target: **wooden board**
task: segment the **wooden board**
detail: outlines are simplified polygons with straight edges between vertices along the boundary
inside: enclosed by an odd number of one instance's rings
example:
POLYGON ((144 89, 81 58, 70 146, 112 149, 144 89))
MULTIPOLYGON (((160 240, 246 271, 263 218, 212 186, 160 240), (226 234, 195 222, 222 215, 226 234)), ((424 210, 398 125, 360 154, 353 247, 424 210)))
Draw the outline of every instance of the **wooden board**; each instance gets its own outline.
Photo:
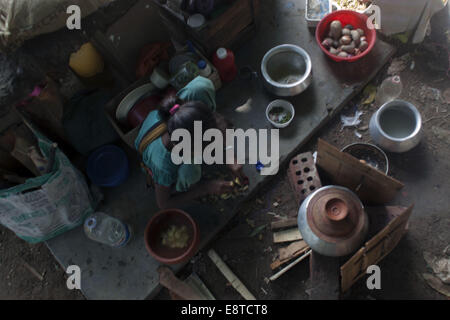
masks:
POLYGON ((284 260, 292 258, 296 253, 308 247, 308 244, 304 241, 302 240, 294 242, 287 247, 279 249, 279 258, 280 260, 284 260))
POLYGON ((336 148, 319 138, 318 149, 317 164, 321 169, 327 173, 335 184, 344 186, 354 191, 363 202, 378 204, 384 204, 390 202, 396 195, 398 191, 405 186, 399 181, 386 175, 380 171, 368 165, 361 162, 349 154, 340 151, 336 148))
POLYGON ((285 248, 280 248, 279 254, 279 258, 274 261, 270 266, 272 270, 274 270, 294 259, 300 256, 310 249, 308 245, 305 246, 303 245, 304 241, 298 241, 285 248))
MULTIPOLYGON (((387 213, 389 215, 394 217, 385 228, 384 228, 372 238, 351 258, 341 267, 341 291, 345 292, 357 281, 362 277, 366 275, 367 268, 371 265, 375 265, 391 252, 397 245, 407 230, 407 223, 412 212, 413 206, 408 208, 402 207, 381 207, 381 214, 387 213)), ((374 208, 375 211, 380 209, 374 208)))
POLYGON ((295 227, 298 225, 298 221, 297 218, 290 218, 282 220, 279 221, 275 221, 271 223, 271 230, 276 230, 291 227, 295 227))
POLYGON ((274 243, 278 243, 287 242, 291 241, 302 240, 303 238, 298 228, 292 228, 294 229, 290 229, 282 231, 277 232, 273 234, 273 239, 274 243))

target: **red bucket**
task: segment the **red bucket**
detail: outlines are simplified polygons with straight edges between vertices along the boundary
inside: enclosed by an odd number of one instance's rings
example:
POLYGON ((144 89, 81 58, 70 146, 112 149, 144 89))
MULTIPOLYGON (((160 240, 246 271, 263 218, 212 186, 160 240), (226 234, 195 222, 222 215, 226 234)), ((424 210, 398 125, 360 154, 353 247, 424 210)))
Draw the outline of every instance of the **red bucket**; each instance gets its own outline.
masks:
POLYGON ((368 17, 365 15, 354 11, 348 10, 340 10, 331 13, 324 17, 319 23, 316 29, 316 40, 322 51, 329 57, 333 60, 339 62, 343 61, 352 62, 356 61, 367 55, 373 48, 375 44, 376 40, 376 29, 368 29, 367 23, 368 17), (330 53, 322 44, 323 40, 325 39, 329 32, 331 22, 335 20, 339 20, 343 26, 350 24, 356 29, 361 28, 364 32, 368 42, 368 47, 365 51, 360 54, 356 56, 344 58, 345 57, 339 57, 330 53))

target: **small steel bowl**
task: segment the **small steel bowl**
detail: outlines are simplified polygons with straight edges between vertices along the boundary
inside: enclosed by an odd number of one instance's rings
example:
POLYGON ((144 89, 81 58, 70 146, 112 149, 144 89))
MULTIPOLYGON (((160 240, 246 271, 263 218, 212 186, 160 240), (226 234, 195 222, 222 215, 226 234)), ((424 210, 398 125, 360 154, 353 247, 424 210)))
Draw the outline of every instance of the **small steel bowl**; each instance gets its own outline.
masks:
POLYGON ((303 49, 295 45, 285 44, 273 48, 266 53, 262 61, 261 69, 265 84, 268 90, 276 95, 285 97, 298 95, 308 88, 312 81, 312 63, 309 54, 303 49))
POLYGON ((354 143, 345 147, 340 151, 348 153, 359 160, 361 160, 378 170, 385 173, 387 175, 389 171, 389 161, 387 156, 383 150, 376 146, 372 144, 360 143, 354 143))

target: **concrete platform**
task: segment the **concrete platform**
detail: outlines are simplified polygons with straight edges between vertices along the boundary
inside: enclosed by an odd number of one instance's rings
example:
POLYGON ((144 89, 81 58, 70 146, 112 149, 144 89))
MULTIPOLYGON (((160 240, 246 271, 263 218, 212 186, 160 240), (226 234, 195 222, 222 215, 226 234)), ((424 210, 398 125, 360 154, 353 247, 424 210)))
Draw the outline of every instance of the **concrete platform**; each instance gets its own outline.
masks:
MULTIPOLYGON (((256 36, 236 52, 237 62, 240 67, 249 66, 258 73, 261 60, 266 51, 279 44, 288 43, 296 44, 302 47, 310 54, 313 64, 313 82, 310 88, 299 96, 288 99, 296 107, 296 117, 289 127, 280 131, 280 163, 284 163, 299 150, 317 130, 327 123, 340 109, 370 81, 394 53, 393 47, 379 40, 371 53, 361 61, 352 64, 336 63, 328 59, 320 50, 315 42, 313 30, 307 28, 304 18, 304 0, 290 1, 261 1, 261 28, 256 36)), ((128 150, 130 161, 133 167, 131 176, 123 186, 113 189, 105 190, 105 204, 99 209, 124 220, 133 227, 133 239, 127 247, 120 249, 113 249, 88 240, 80 227, 48 242, 47 245, 60 264, 64 267, 75 264, 82 268, 82 293, 89 299, 143 299, 154 296, 159 291, 158 276, 156 270, 160 264, 145 251, 143 236, 144 229, 148 221, 157 210, 153 194, 145 186, 144 178, 139 169, 137 157, 132 150, 128 150)), ((266 91, 259 79, 249 80, 237 79, 217 92, 218 110, 234 123, 237 128, 270 128, 265 116, 265 109, 269 102, 277 98, 266 91), (248 101, 252 111, 246 113, 238 113, 235 109, 248 101)), ((203 206, 185 208, 199 223, 201 235, 201 247, 203 247, 231 220, 245 197, 217 204, 214 208, 203 206), (219 208, 225 209, 219 213, 219 208)), ((261 187, 263 183, 270 181, 270 176, 260 176, 253 165, 246 165, 244 170, 251 180, 250 195, 261 187)), ((174 267, 174 271, 179 271, 183 266, 179 265, 174 267)))

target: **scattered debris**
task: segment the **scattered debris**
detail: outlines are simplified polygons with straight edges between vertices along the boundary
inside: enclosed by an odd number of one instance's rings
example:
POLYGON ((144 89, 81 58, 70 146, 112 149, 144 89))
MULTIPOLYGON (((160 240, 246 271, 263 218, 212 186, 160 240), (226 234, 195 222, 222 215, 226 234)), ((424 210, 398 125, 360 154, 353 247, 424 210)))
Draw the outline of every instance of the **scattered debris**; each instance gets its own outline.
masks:
POLYGON ((271 230, 275 230, 284 228, 293 227, 297 226, 297 218, 286 218, 286 219, 279 221, 275 221, 271 223, 271 230))
POLYGON ((425 85, 419 89, 418 95, 419 93, 419 98, 421 102, 426 102, 427 100, 436 101, 441 101, 441 92, 439 89, 430 87, 425 85))
POLYGON ((277 208, 278 206, 279 208, 279 203, 278 202, 274 202, 273 205, 273 207, 277 208))
POLYGON ((443 94, 444 101, 446 104, 450 104, 450 88, 449 88, 445 90, 443 94))
POLYGON ((296 255, 299 252, 308 248, 308 244, 305 241, 301 240, 291 243, 289 246, 282 248, 279 249, 279 259, 281 260, 285 260, 290 259, 296 255))
POLYGON ((433 271, 436 276, 444 283, 446 284, 450 284, 450 258, 439 258, 433 255, 429 252, 424 251, 426 252, 423 253, 424 258, 428 265, 433 271))
POLYGON ((425 279, 429 286, 438 292, 448 297, 450 297, 450 286, 448 285, 443 284, 438 278, 430 274, 426 273, 425 273, 421 276, 425 279))
POLYGON ((359 131, 366 131, 370 128, 369 127, 368 125, 364 125, 364 126, 358 128, 359 131))
POLYGON ((358 126, 361 122, 360 118, 363 113, 362 111, 357 110, 354 116, 347 116, 341 115, 342 127, 341 131, 346 127, 354 127, 358 126))
POLYGON ((278 255, 273 261, 270 266, 272 270, 278 269, 278 268, 287 263, 293 259, 297 258, 302 255, 310 249, 309 246, 304 243, 300 241, 298 241, 284 248, 280 248, 278 254, 278 255))
POLYGON ((262 287, 261 286, 261 291, 266 295, 269 293, 262 287))
POLYGON ((264 229, 265 231, 265 229, 267 225, 265 224, 263 225, 262 225, 254 229, 250 235, 250 237, 253 237, 260 234, 264 229))
POLYGON ((363 92, 364 96, 367 97, 362 103, 364 105, 368 105, 372 104, 375 100, 377 92, 377 87, 374 85, 370 84, 368 85, 367 85, 363 92))
MULTIPOLYGON (((433 126, 431 130, 437 137, 438 138, 444 141, 448 144, 450 144, 450 131, 437 126, 433 126)), ((428 121, 432 120, 431 118, 426 121, 428 121)))
POLYGON ((25 268, 29 270, 35 277, 41 281, 45 280, 44 279, 43 275, 36 271, 36 269, 31 266, 26 262, 22 259, 21 259, 25 268))
POLYGON ((408 63, 411 59, 411 57, 409 53, 407 53, 400 57, 395 58, 392 62, 387 71, 388 75, 398 75, 407 68, 408 64, 408 63))
POLYGON ((251 219, 248 219, 247 217, 246 221, 249 226, 253 228, 257 227, 255 226, 255 222, 251 219))
POLYGON ((273 251, 271 246, 268 247, 262 251, 265 253, 269 253, 273 251))
POLYGON ((360 133, 356 130, 355 129, 354 133, 357 138, 362 139, 362 134, 360 133))

